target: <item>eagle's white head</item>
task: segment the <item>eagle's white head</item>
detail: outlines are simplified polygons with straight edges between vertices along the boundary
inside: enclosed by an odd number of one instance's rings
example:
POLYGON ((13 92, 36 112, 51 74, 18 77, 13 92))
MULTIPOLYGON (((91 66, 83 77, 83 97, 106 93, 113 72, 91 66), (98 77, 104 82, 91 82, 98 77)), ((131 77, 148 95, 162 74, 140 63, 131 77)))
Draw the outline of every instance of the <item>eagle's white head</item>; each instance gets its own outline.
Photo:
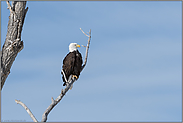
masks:
POLYGON ((76 48, 81 46, 76 43, 70 43, 69 47, 69 51, 72 52, 77 50, 78 49, 76 48))

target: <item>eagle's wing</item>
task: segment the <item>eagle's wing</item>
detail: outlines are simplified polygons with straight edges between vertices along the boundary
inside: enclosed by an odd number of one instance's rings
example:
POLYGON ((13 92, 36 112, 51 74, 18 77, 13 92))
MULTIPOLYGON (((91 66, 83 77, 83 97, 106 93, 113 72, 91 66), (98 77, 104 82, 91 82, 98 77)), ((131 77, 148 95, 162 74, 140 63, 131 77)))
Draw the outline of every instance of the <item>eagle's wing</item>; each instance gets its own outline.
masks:
MULTIPOLYGON (((69 52, 71 53, 68 53, 66 57, 65 57, 63 61, 63 65, 62 68, 65 74, 67 81, 70 75, 71 75, 74 68, 75 57, 75 53, 73 52, 69 52)), ((65 82, 64 76, 62 76, 63 81, 65 82)), ((64 84, 65 86, 65 83, 64 84)))
POLYGON ((82 56, 80 52, 78 51, 76 54, 76 62, 74 70, 74 74, 78 76, 76 77, 79 77, 81 70, 83 60, 82 62, 82 56))

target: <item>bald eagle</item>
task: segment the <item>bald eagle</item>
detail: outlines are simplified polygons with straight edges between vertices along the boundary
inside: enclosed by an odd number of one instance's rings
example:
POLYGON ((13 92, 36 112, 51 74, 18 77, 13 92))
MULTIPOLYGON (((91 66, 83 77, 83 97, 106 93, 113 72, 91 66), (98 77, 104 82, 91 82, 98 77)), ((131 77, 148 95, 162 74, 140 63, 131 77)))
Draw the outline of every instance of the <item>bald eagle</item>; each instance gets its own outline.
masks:
MULTIPOLYGON (((65 78, 64 77, 63 72, 61 72, 63 81, 64 82, 63 86, 66 86, 66 82, 65 79, 66 78, 68 82, 70 76, 71 77, 73 78, 74 76, 77 80, 78 79, 80 74, 83 61, 82 62, 82 57, 81 53, 76 49, 81 46, 76 43, 71 43, 69 46, 69 52, 64 59, 63 62, 62 70, 64 71, 65 75, 65 78)), ((72 89, 72 86, 74 85, 72 85, 70 89, 72 89)))

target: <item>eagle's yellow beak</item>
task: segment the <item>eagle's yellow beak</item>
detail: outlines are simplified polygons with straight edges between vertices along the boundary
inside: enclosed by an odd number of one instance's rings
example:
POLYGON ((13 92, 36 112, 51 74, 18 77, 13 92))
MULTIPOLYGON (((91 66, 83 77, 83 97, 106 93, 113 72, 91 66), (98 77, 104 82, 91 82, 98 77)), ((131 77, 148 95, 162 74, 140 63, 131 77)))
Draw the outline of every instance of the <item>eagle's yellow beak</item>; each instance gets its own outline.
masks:
POLYGON ((80 45, 75 46, 78 47, 80 47, 80 45))

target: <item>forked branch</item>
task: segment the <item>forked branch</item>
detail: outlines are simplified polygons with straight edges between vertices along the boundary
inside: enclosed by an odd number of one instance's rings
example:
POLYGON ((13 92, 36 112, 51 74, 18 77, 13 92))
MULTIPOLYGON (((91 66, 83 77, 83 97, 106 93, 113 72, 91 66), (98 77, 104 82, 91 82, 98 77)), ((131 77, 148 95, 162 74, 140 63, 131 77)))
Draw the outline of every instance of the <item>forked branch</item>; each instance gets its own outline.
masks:
MULTIPOLYGON (((68 91, 72 85, 76 80, 76 78, 70 78, 72 79, 68 80, 66 87, 66 88, 61 90, 61 92, 58 97, 54 100, 52 96, 51 101, 52 101, 51 104, 49 106, 45 111, 42 116, 42 121, 40 122, 45 122, 47 121, 47 117, 50 112, 61 100, 68 91)), ((81 30, 88 38, 89 37, 87 45, 86 47, 85 60, 83 66, 82 64, 81 72, 85 66, 86 66, 88 54, 89 47, 91 38, 91 30, 90 28, 89 35, 89 36, 85 33, 84 33, 85 32, 81 30)), ((21 103, 18 104, 20 104, 26 109, 29 114, 35 123, 36 122, 38 121, 36 120, 35 117, 32 118, 33 114, 31 112, 27 107, 25 108, 25 103, 24 105, 21 101, 21 103)))
MULTIPOLYGON (((76 78, 72 78, 74 79, 68 80, 68 81, 65 89, 63 90, 62 88, 61 94, 54 100, 52 97, 52 103, 50 105, 43 114, 42 117, 42 121, 40 122, 46 122, 47 121, 47 117, 50 111, 60 102, 63 97, 67 92, 72 85, 76 80, 76 78)), ((82 65, 81 72, 85 66, 86 66, 88 54, 89 47, 91 38, 91 30, 90 28, 89 35, 89 36, 84 33, 84 31, 80 28, 83 33, 88 37, 89 37, 86 49, 85 58, 84 64, 82 65)))

